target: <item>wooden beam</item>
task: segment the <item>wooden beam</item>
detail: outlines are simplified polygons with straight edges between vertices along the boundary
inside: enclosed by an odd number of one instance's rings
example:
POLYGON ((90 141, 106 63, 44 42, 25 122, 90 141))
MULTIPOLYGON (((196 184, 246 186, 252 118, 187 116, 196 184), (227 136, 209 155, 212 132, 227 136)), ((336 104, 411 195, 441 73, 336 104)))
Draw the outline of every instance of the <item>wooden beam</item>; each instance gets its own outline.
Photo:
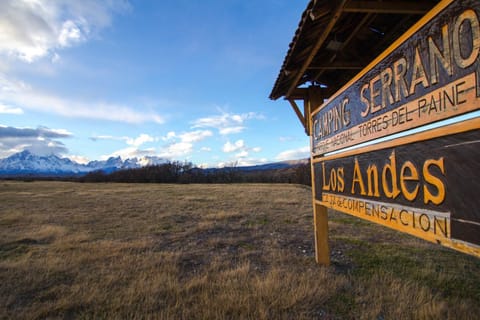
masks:
POLYGON ((310 54, 304 62, 301 68, 298 72, 290 86, 285 96, 289 96, 297 86, 298 83, 317 53, 320 48, 324 43, 328 36, 330 32, 333 28, 340 17, 343 9, 345 5, 348 0, 341 0, 339 4, 334 11, 327 26, 317 40, 310 54))
MULTIPOLYGON (((328 229, 328 210, 325 206, 314 203, 314 228, 315 250, 315 254, 316 262, 321 265, 328 266, 330 265, 330 253, 328 239, 329 230, 328 229)), ((313 199, 314 199, 315 195, 312 195, 313 199)), ((312 171, 312 177, 313 175, 313 169, 312 171)), ((311 182, 314 183, 314 181, 311 182)))
POLYGON ((291 94, 290 96, 286 97, 287 99, 298 100, 304 100, 307 98, 308 94, 308 90, 305 88, 295 88, 291 94))
MULTIPOLYGON (((329 234, 328 225, 328 212, 326 207, 315 202, 316 193, 315 189, 317 185, 315 182, 316 177, 314 168, 313 153, 311 153, 311 166, 312 188, 313 218, 315 249, 315 259, 318 264, 326 266, 330 265, 330 252, 328 238, 329 234)), ((309 113, 308 120, 311 127, 312 121, 311 113, 321 105, 322 105, 324 96, 321 88, 317 87, 310 87, 308 100, 306 102, 309 106, 309 113)), ((313 139, 311 139, 311 146, 313 149, 313 139)))
POLYGON ((337 62, 333 62, 328 64, 320 65, 313 65, 308 67, 309 70, 359 70, 364 68, 364 64, 363 66, 357 63, 348 62, 344 61, 341 61, 337 62))
POLYGON ((391 1, 384 1, 380 2, 376 1, 350 1, 344 8, 344 12, 376 13, 383 14, 415 14, 422 15, 429 11, 434 5, 432 3, 424 2, 391 1))
POLYGON ((305 129, 306 131, 306 124, 304 115, 301 112, 298 106, 295 101, 296 100, 291 99, 287 99, 291 105, 297 116, 300 121, 305 129))

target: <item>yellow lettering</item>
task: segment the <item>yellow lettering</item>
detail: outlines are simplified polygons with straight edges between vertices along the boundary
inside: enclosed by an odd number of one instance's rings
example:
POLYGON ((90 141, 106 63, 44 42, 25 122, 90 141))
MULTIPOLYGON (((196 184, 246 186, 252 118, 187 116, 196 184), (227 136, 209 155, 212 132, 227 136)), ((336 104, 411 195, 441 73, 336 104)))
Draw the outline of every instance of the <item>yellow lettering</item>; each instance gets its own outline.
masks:
POLYGON ((409 191, 405 182, 408 181, 419 181, 417 169, 415 167, 412 162, 408 161, 406 162, 405 162, 401 169, 400 174, 400 186, 405 199, 412 201, 417 197, 419 189, 419 185, 418 182, 413 190, 414 191, 409 191), (407 175, 407 170, 409 171, 409 175, 407 175))
POLYGON ((375 89, 375 84, 380 81, 380 75, 376 75, 373 79, 370 80, 370 86, 369 84, 370 90, 370 103, 371 113, 375 113, 381 109, 381 104, 376 104, 376 103, 375 99, 380 96, 381 91, 379 90, 381 89, 375 89))
POLYGON ((436 196, 425 183, 423 187, 424 197, 424 203, 427 204, 431 202, 436 205, 441 204, 445 199, 446 192, 445 191, 445 186, 443 182, 437 177, 431 173, 429 169, 434 166, 438 167, 443 175, 445 174, 444 163, 444 158, 442 157, 437 160, 428 159, 430 160, 425 161, 423 168, 423 175, 426 183, 430 184, 437 189, 436 196))
POLYGON ((423 64, 419 50, 419 49, 418 45, 415 49, 415 54, 412 73, 412 78, 410 86, 409 94, 411 95, 415 93, 416 86, 419 84, 422 84, 424 88, 425 88, 429 87, 429 83, 426 75, 425 68, 423 64))
POLYGON ((369 87, 368 83, 366 84, 364 84, 361 89, 360 99, 362 103, 366 106, 366 109, 361 112, 361 116, 364 117, 365 117, 369 114, 370 110, 370 102, 366 96, 365 95, 365 91, 369 89, 369 87))
POLYGON ((448 29, 448 25, 444 25, 442 28, 442 35, 443 51, 443 55, 440 51, 434 42, 432 37, 428 37, 429 59, 430 66, 431 84, 436 84, 439 80, 439 73, 438 62, 439 62, 450 77, 453 73, 453 70, 451 62, 450 45, 448 29))
POLYGON ((374 165, 370 165, 367 169, 367 178, 368 192, 368 196, 371 196, 380 197, 379 191, 378 174, 378 170, 376 166, 374 165))
POLYGON ((390 89, 392 82, 393 79, 392 74, 392 69, 390 68, 385 68, 381 73, 380 78, 381 76, 382 88, 382 108, 386 108, 387 104, 387 98, 390 105, 394 103, 394 100, 390 89))
POLYGON ((322 175, 323 181, 322 190, 324 191, 328 191, 330 190, 329 185, 328 183, 327 185, 326 176, 325 163, 322 162, 322 175))
POLYGON ((357 159, 355 158, 354 172, 353 175, 352 186, 351 193, 354 194, 355 194, 355 187, 356 183, 358 183, 360 188, 360 194, 362 195, 366 195, 365 188, 363 180, 361 173, 360 167, 357 159))
POLYGON ((350 113, 350 109, 349 111, 346 107, 349 102, 349 98, 347 96, 342 102, 342 112, 343 116, 342 118, 343 122, 343 126, 345 127, 349 125, 351 120, 350 113))
POLYGON ((405 77, 407 70, 407 63, 406 59, 403 57, 398 60, 394 62, 393 68, 395 87, 395 102, 398 102, 402 99, 401 95, 403 95, 403 97, 408 97, 407 83, 406 82, 405 77))
POLYGON ((390 159, 390 163, 386 164, 383 169, 382 172, 382 183, 384 194, 389 198, 395 199, 400 193, 400 190, 398 189, 397 182, 396 164, 395 151, 392 151, 392 153, 389 158, 390 159), (389 189, 387 175, 389 173, 390 173, 391 181, 391 190, 389 189))
POLYGON ((458 18, 455 22, 453 29, 453 54, 456 64, 462 68, 466 68, 473 64, 477 59, 479 54, 480 48, 480 22, 474 10, 468 9, 463 12, 458 18), (464 22, 468 22, 470 24, 471 36, 473 41, 472 46, 472 50, 469 55, 464 58, 461 51, 462 47, 461 42, 461 38, 465 36, 461 32, 469 29, 462 26, 464 22))
POLYGON ((338 186, 338 190, 339 192, 343 192, 345 188, 344 177, 344 168, 342 167, 337 170, 338 186))

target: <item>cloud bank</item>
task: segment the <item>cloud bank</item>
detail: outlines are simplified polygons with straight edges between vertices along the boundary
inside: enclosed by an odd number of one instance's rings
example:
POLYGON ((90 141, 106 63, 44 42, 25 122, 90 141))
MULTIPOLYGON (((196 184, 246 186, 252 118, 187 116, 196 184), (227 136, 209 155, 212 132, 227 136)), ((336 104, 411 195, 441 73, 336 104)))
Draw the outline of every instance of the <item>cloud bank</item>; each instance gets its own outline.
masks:
POLYGON ((137 110, 129 106, 118 104, 99 102, 92 102, 80 101, 61 97, 35 89, 26 83, 21 81, 12 81, 0 76, 0 111, 20 114, 23 113, 23 109, 8 107, 8 104, 19 105, 25 109, 42 112, 55 114, 66 117, 102 120, 128 123, 135 124, 148 122, 152 122, 160 124, 164 123, 164 118, 153 112, 147 112, 143 110, 137 110))
POLYGON ((45 127, 39 127, 35 129, 31 128, 20 128, 4 126, 0 126, 0 158, 4 158, 16 153, 26 150, 39 155, 50 155, 48 154, 63 155, 69 152, 68 150, 62 142, 57 139, 69 138, 73 135, 65 129, 52 129, 45 127))
POLYGON ((295 160, 309 158, 310 156, 310 148, 309 146, 305 146, 297 149, 287 150, 280 153, 276 156, 276 160, 280 161, 295 160))

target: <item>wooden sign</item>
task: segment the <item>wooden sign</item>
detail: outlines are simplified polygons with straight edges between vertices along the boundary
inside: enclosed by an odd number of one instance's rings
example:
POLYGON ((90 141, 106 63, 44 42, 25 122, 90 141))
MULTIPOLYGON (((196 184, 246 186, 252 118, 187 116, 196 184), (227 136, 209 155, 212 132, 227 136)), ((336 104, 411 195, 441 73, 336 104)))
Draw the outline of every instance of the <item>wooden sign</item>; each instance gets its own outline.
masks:
POLYGON ((319 204, 343 212, 471 254, 480 256, 480 181, 478 177, 480 170, 480 118, 408 136, 399 141, 395 140, 336 155, 324 157, 314 161, 315 201, 319 204))
POLYGON ((380 56, 332 97, 312 115, 312 156, 320 155, 354 145, 466 113, 480 108, 480 0, 463 0, 461 1, 443 1, 430 12, 380 56))

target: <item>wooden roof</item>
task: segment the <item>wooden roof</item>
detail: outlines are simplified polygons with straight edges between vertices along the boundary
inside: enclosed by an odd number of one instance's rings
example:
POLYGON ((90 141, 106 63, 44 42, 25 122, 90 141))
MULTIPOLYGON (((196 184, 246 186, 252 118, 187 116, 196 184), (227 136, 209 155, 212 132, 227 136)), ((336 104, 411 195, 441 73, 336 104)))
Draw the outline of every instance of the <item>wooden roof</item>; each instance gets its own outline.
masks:
POLYGON ((270 96, 273 101, 283 96, 287 99, 305 99, 304 90, 299 89, 307 84, 318 85, 325 89, 328 97, 339 89, 378 55, 382 52, 425 14, 437 4, 439 0, 340 0, 336 1, 326 0, 311 0, 302 16, 270 96))

